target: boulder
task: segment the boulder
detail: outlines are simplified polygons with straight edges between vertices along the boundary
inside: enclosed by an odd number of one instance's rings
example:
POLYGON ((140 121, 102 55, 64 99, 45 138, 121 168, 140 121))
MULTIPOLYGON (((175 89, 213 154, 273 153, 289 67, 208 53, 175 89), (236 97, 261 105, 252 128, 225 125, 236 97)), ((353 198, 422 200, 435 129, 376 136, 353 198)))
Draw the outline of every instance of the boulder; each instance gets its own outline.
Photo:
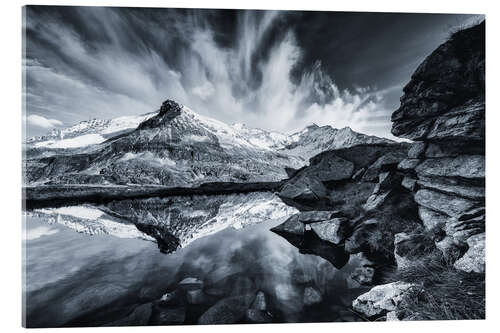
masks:
POLYGON ((328 190, 322 182, 315 178, 304 176, 296 176, 284 185, 278 195, 286 202, 294 202, 304 206, 312 206, 324 200, 328 200, 328 190))
POLYGON ((386 314, 386 321, 401 321, 398 317, 397 311, 391 311, 386 314))
POLYGON ((406 158, 407 152, 403 150, 397 150, 383 155, 376 160, 373 164, 368 167, 362 178, 362 181, 367 182, 372 182, 377 180, 379 173, 386 171, 395 170, 397 166, 402 160, 406 158))
POLYGON ((425 188, 445 193, 451 195, 455 195, 466 198, 474 200, 483 200, 485 197, 485 189, 483 186, 461 185, 450 184, 449 182, 443 182, 438 179, 432 178, 421 177, 417 182, 420 188, 425 188))
POLYGON ((458 215, 472 208, 478 204, 478 203, 471 200, 438 192, 431 190, 425 189, 421 189, 416 192, 414 199, 415 198, 416 203, 427 208, 447 215, 453 217, 458 215))
POLYGON ((186 308, 184 307, 168 308, 158 307, 154 309, 152 317, 151 322, 156 325, 183 324, 186 318, 186 308))
POLYGON ((400 303, 409 292, 416 289, 418 285, 404 282, 399 281, 373 287, 371 290, 357 297, 352 304, 353 309, 361 313, 370 318, 372 318, 383 315, 388 312, 395 311, 400 303))
POLYGON ((309 306, 317 304, 321 302, 322 301, 322 297, 319 291, 312 287, 306 287, 304 290, 303 301, 304 305, 309 306))
POLYGON ((412 143, 408 152, 408 157, 411 159, 418 159, 424 156, 425 151, 427 144, 424 142, 414 142, 416 143, 412 143))
POLYGON ((247 311, 255 296, 253 293, 225 298, 219 301, 202 314, 198 320, 198 324, 204 325, 215 324, 233 324, 243 319, 246 315, 247 311))
POLYGON ((463 244, 454 240, 453 237, 445 236, 443 239, 435 243, 436 247, 441 251, 445 259, 450 262, 454 262, 458 259, 463 256, 467 249, 463 244))
POLYGON ((454 177, 458 177, 474 179, 483 178, 485 177, 485 155, 461 155, 456 157, 448 157, 427 159, 421 162, 415 169, 415 170, 419 176, 431 176, 454 177))
POLYGON ((303 236, 305 228, 303 223, 299 220, 299 214, 297 213, 288 218, 285 222, 271 229, 271 230, 276 232, 279 233, 287 233, 299 236, 303 236))
POLYGON ((152 303, 147 303, 138 306, 128 315, 124 318, 114 321, 103 326, 144 326, 148 325, 152 312, 152 303))
POLYGON ((415 169, 416 167, 421 161, 420 159, 415 159, 405 158, 407 159, 403 159, 398 165, 397 169, 401 171, 407 172, 415 169))
POLYGON ((402 248, 405 242, 411 240, 412 238, 411 236, 405 233, 399 233, 394 235, 394 255, 398 269, 404 269, 413 265, 412 260, 411 260, 400 254, 402 254, 402 248))
POLYGON ((363 286, 371 285, 373 281, 373 279, 375 272, 375 268, 368 266, 361 266, 363 267, 358 267, 354 269, 354 271, 350 274, 349 279, 353 281, 358 285, 363 286))
POLYGON ((334 218, 334 219, 318 222, 312 223, 311 226, 312 230, 316 233, 319 238, 323 240, 328 241, 334 244, 339 244, 344 241, 344 240, 348 234, 349 228, 349 220, 345 218, 334 218))
POLYGON ((454 263, 454 268, 467 272, 485 273, 485 233, 480 234, 474 235, 468 238, 467 243, 469 247, 466 253, 459 259, 454 263))
POLYGON ((337 156, 330 156, 330 158, 321 159, 319 163, 310 166, 306 171, 309 178, 314 178, 324 182, 333 181, 337 181, 341 180, 350 179, 353 174, 354 170, 354 164, 350 161, 349 161, 337 156))
POLYGON ((363 208, 366 212, 375 211, 381 206, 382 206, 389 197, 391 193, 391 191, 385 191, 387 192, 376 193, 372 194, 367 200, 366 202, 363 206, 363 208))
POLYGON ((251 307, 251 309, 259 310, 263 311, 267 310, 267 304, 266 297, 263 291, 259 291, 256 295, 255 299, 252 304, 251 307))
POLYGON ((259 310, 255 309, 248 309, 246 313, 246 321, 250 323, 261 324, 268 323, 272 323, 273 317, 266 311, 259 310))
POLYGON ((443 228, 446 224, 448 220, 448 216, 443 214, 427 208, 423 206, 419 206, 418 209, 419 216, 424 225, 424 227, 428 230, 430 230, 436 228, 443 228))
POLYGON ((465 212, 459 216, 449 219, 449 220, 444 229, 447 235, 451 237, 456 241, 461 242, 466 242, 468 238, 474 235, 482 233, 485 231, 485 211, 484 207, 478 207, 465 212))

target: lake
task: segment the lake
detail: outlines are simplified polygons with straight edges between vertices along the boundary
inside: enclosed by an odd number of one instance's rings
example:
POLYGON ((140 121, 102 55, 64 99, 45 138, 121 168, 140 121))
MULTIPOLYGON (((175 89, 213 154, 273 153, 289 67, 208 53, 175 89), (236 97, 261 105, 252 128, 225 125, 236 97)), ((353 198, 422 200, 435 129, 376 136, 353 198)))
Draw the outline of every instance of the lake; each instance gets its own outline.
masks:
MULTIPOLYGON (((30 213, 25 216, 24 227, 23 284, 26 325, 30 327, 99 326, 217 323, 357 321, 363 320, 350 310, 351 301, 368 288, 351 286, 348 277, 359 264, 354 256, 340 270, 319 256, 302 253, 284 238, 269 230, 281 223, 293 212, 282 206, 269 193, 245 195, 216 199, 220 206, 215 214, 204 215, 205 209, 214 207, 203 200, 204 208, 197 207, 200 199, 171 201, 167 205, 188 213, 185 221, 178 215, 168 214, 170 229, 183 231, 173 235, 182 235, 179 248, 169 253, 161 252, 154 237, 138 230, 128 222, 121 223, 116 216, 102 215, 103 208, 90 206, 45 210, 36 214, 30 213), (190 228, 180 228, 172 219, 177 219, 190 228), (215 218, 217 227, 206 221, 215 218)), ((162 202, 154 201, 158 207, 162 202)))

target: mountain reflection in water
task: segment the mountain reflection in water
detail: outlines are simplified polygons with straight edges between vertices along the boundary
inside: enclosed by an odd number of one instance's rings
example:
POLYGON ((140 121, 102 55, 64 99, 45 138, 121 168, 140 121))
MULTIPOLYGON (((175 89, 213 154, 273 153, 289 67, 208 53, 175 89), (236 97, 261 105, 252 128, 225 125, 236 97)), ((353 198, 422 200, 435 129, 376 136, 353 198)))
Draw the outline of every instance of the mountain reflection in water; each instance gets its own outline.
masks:
POLYGON ((274 322, 352 321, 359 319, 348 310, 352 300, 365 289, 349 288, 346 279, 357 265, 354 257, 340 269, 336 269, 331 263, 316 255, 302 254, 286 240, 268 230, 282 222, 285 218, 270 220, 241 229, 228 228, 193 241, 187 246, 167 255, 161 253, 154 242, 131 238, 119 238, 104 234, 91 236, 76 232, 60 224, 48 224, 38 217, 27 217, 25 225, 24 288, 25 313, 28 327, 87 326, 113 325, 143 304, 157 301, 167 292, 177 289, 179 282, 186 278, 195 278, 204 282, 203 292, 210 296, 210 301, 202 304, 188 305, 181 324, 196 324, 200 316, 218 301, 242 293, 251 294, 264 293, 268 301, 268 310, 274 322), (319 295, 315 301, 311 302, 311 289, 319 295))

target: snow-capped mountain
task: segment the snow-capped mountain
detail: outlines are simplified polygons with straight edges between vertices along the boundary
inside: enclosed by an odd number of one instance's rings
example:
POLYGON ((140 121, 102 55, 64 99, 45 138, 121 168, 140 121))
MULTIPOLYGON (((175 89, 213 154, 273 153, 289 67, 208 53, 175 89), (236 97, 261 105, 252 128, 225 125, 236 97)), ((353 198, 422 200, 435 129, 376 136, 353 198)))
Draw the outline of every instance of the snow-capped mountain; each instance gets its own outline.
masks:
POLYGON ((301 156, 308 159, 324 151, 354 146, 360 144, 394 143, 394 141, 388 139, 371 136, 356 132, 348 127, 337 129, 330 126, 320 126, 313 124, 308 126, 301 131, 293 134, 288 137, 287 143, 284 149, 287 153, 292 155, 301 156))
POLYGON ((259 223, 266 220, 282 218, 296 213, 297 209, 285 204, 274 193, 264 192, 254 192, 246 194, 216 195, 205 196, 137 199, 115 201, 106 205, 105 209, 117 216, 124 216, 136 225, 138 229, 155 238, 162 252, 171 252, 180 247, 184 247, 196 239, 215 233, 229 227, 238 229, 259 223))
POLYGON ((42 139, 35 139, 27 141, 26 182, 30 184, 51 183, 68 184, 155 184, 177 186, 191 186, 210 181, 234 181, 239 182, 274 181, 286 178, 285 167, 299 168, 307 164, 309 158, 325 150, 347 147, 363 143, 379 143, 392 141, 357 133, 348 128, 338 129, 327 126, 312 125, 297 133, 290 135, 248 127, 242 124, 229 125, 214 119, 202 116, 172 100, 167 100, 157 112, 136 117, 124 117, 103 121, 95 120, 81 123, 64 130, 53 131, 42 139))
POLYGON ((26 142, 34 147, 59 148, 76 148, 104 142, 108 138, 134 130, 138 125, 156 114, 156 112, 146 114, 137 116, 125 116, 106 120, 96 119, 86 120, 65 129, 53 129, 47 135, 29 138, 26 142))
POLYGON ((78 232, 92 236, 105 234, 120 238, 133 238, 157 242, 161 250, 165 252, 171 252, 180 247, 184 247, 197 239, 217 232, 229 227, 239 229, 271 219, 278 219, 297 213, 296 209, 283 203, 276 195, 268 192, 254 192, 247 194, 240 194, 188 197, 156 198, 116 201, 103 206, 95 206, 87 205, 37 209, 27 214, 41 218, 49 224, 59 224, 78 232))

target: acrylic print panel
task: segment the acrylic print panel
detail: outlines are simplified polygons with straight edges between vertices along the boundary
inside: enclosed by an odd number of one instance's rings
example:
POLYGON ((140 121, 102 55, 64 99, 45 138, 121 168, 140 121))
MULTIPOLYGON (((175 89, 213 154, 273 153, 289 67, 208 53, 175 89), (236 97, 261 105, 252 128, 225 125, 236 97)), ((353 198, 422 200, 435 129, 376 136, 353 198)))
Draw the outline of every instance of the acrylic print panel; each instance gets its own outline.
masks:
POLYGON ((41 327, 282 323, 404 320, 480 319, 485 317, 485 189, 485 71, 485 23, 483 15, 338 12, 28 6, 23 8, 24 54, 23 224, 24 326, 41 327))

